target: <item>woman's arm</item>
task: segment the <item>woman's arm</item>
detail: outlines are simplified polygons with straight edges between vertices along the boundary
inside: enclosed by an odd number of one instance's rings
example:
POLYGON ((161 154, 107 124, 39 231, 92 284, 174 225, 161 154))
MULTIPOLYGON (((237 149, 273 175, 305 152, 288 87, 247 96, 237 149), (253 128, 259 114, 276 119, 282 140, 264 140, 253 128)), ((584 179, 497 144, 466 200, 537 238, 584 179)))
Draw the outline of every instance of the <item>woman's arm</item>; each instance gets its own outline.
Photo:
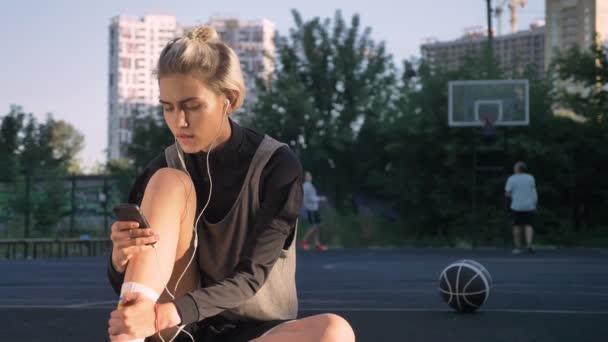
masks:
POLYGON ((214 286, 198 289, 175 301, 176 308, 179 313, 182 324, 189 324, 217 314, 227 309, 237 307, 255 295, 265 282, 273 266, 278 259, 288 237, 293 233, 302 201, 302 170, 296 155, 285 147, 278 150, 266 166, 262 174, 261 204, 253 225, 253 230, 245 244, 240 260, 232 274, 222 281, 214 286))

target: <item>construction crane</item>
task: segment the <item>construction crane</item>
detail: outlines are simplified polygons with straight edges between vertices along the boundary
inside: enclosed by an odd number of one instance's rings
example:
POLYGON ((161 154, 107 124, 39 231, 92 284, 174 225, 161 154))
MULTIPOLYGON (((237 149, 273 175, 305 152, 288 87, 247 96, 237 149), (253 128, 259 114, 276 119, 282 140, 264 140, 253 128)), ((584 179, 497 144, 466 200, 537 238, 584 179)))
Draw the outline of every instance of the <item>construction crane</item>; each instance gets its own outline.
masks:
POLYGON ((494 15, 497 19, 497 27, 498 35, 502 34, 501 29, 501 19, 503 11, 504 6, 508 4, 509 9, 511 16, 510 22, 511 28, 511 33, 515 33, 517 30, 517 23, 518 19, 517 16, 518 6, 523 8, 526 4, 526 0, 503 0, 494 10, 494 15))

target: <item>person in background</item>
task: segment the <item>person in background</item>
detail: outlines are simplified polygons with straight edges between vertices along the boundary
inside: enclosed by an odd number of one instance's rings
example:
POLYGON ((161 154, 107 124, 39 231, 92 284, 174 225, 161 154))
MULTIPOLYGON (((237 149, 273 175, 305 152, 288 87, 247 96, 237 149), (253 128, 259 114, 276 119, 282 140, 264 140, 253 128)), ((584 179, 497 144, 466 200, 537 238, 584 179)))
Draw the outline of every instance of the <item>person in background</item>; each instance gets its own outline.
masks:
POLYGON ((309 250, 310 246, 308 241, 312 235, 316 251, 324 251, 328 249, 328 247, 320 243, 320 236, 321 218, 319 210, 319 202, 326 200, 326 197, 317 195, 316 189, 312 183, 313 178, 311 173, 306 171, 303 186, 303 199, 308 218, 309 226, 308 230, 302 239, 299 244, 302 249, 309 250))
POLYGON ((515 247, 512 254, 518 254, 522 253, 521 242, 521 234, 522 226, 525 230, 526 249, 529 254, 535 253, 532 247, 534 233, 533 226, 537 208, 538 198, 536 187, 535 179, 532 175, 527 173, 527 165, 522 161, 518 161, 514 167, 514 174, 509 177, 506 183, 505 190, 505 194, 506 198, 511 200, 510 207, 513 219, 513 235, 515 247))

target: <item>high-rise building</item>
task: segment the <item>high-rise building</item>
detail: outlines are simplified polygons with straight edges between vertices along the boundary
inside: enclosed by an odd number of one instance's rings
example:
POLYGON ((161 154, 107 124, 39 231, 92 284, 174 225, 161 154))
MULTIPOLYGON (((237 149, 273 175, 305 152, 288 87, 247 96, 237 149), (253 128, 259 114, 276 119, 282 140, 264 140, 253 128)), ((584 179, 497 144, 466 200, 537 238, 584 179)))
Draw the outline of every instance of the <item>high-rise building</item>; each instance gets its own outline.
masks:
MULTIPOLYGON (((162 49, 169 40, 192 29, 179 24, 174 16, 151 15, 142 17, 121 16, 113 18, 110 26, 109 81, 108 150, 108 160, 120 158, 124 154, 123 147, 131 141, 134 114, 145 114, 157 107, 159 93, 158 84, 153 72, 162 49)), ((274 26, 269 20, 247 21, 232 18, 213 18, 206 24, 215 28, 222 40, 233 49, 239 57, 247 90, 243 111, 247 111, 255 100, 255 81, 258 77, 266 79, 273 70, 274 40, 274 26)))
POLYGON ((274 39, 275 28, 273 23, 266 19, 258 20, 241 20, 234 18, 213 18, 207 23, 217 31, 222 41, 231 47, 239 57, 247 91, 244 106, 246 111, 255 101, 256 95, 255 91, 256 87, 255 83, 257 78, 268 79, 273 69, 273 58, 275 50, 274 39))
MULTIPOLYGON (((506 71, 522 71, 530 65, 535 65, 540 72, 544 69, 544 48, 545 32, 544 23, 540 21, 529 25, 531 29, 494 37, 493 44, 493 53, 498 64, 506 71)), ((433 66, 439 66, 451 70, 459 69, 465 62, 467 56, 478 56, 483 53, 487 45, 487 30, 483 28, 467 29, 461 38, 452 41, 442 42, 429 42, 421 46, 421 55, 433 66)))
POLYGON ((545 5, 546 30, 545 49, 545 64, 548 65, 556 52, 563 51, 575 46, 585 49, 589 47, 595 38, 593 35, 598 34, 598 42, 604 42, 608 41, 608 0, 546 0, 545 5))
POLYGON ((142 17, 120 16, 112 18, 109 28, 109 34, 108 127, 108 141, 107 156, 109 160, 120 158, 123 154, 123 146, 131 141, 133 118, 135 112, 146 112, 157 105, 159 93, 157 81, 153 74, 160 53, 168 41, 182 33, 181 29, 174 16, 160 15, 150 15, 142 17))

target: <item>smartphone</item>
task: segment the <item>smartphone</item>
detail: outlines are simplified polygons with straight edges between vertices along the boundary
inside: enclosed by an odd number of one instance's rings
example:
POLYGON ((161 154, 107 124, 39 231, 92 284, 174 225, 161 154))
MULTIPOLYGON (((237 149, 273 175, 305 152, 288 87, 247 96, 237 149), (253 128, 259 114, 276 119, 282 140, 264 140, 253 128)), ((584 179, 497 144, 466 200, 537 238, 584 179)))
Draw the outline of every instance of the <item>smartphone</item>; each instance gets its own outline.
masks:
POLYGON ((113 212, 119 221, 134 221, 139 223, 139 228, 149 228, 150 226, 147 221, 145 217, 141 211, 138 205, 134 204, 118 204, 113 207, 113 212))

